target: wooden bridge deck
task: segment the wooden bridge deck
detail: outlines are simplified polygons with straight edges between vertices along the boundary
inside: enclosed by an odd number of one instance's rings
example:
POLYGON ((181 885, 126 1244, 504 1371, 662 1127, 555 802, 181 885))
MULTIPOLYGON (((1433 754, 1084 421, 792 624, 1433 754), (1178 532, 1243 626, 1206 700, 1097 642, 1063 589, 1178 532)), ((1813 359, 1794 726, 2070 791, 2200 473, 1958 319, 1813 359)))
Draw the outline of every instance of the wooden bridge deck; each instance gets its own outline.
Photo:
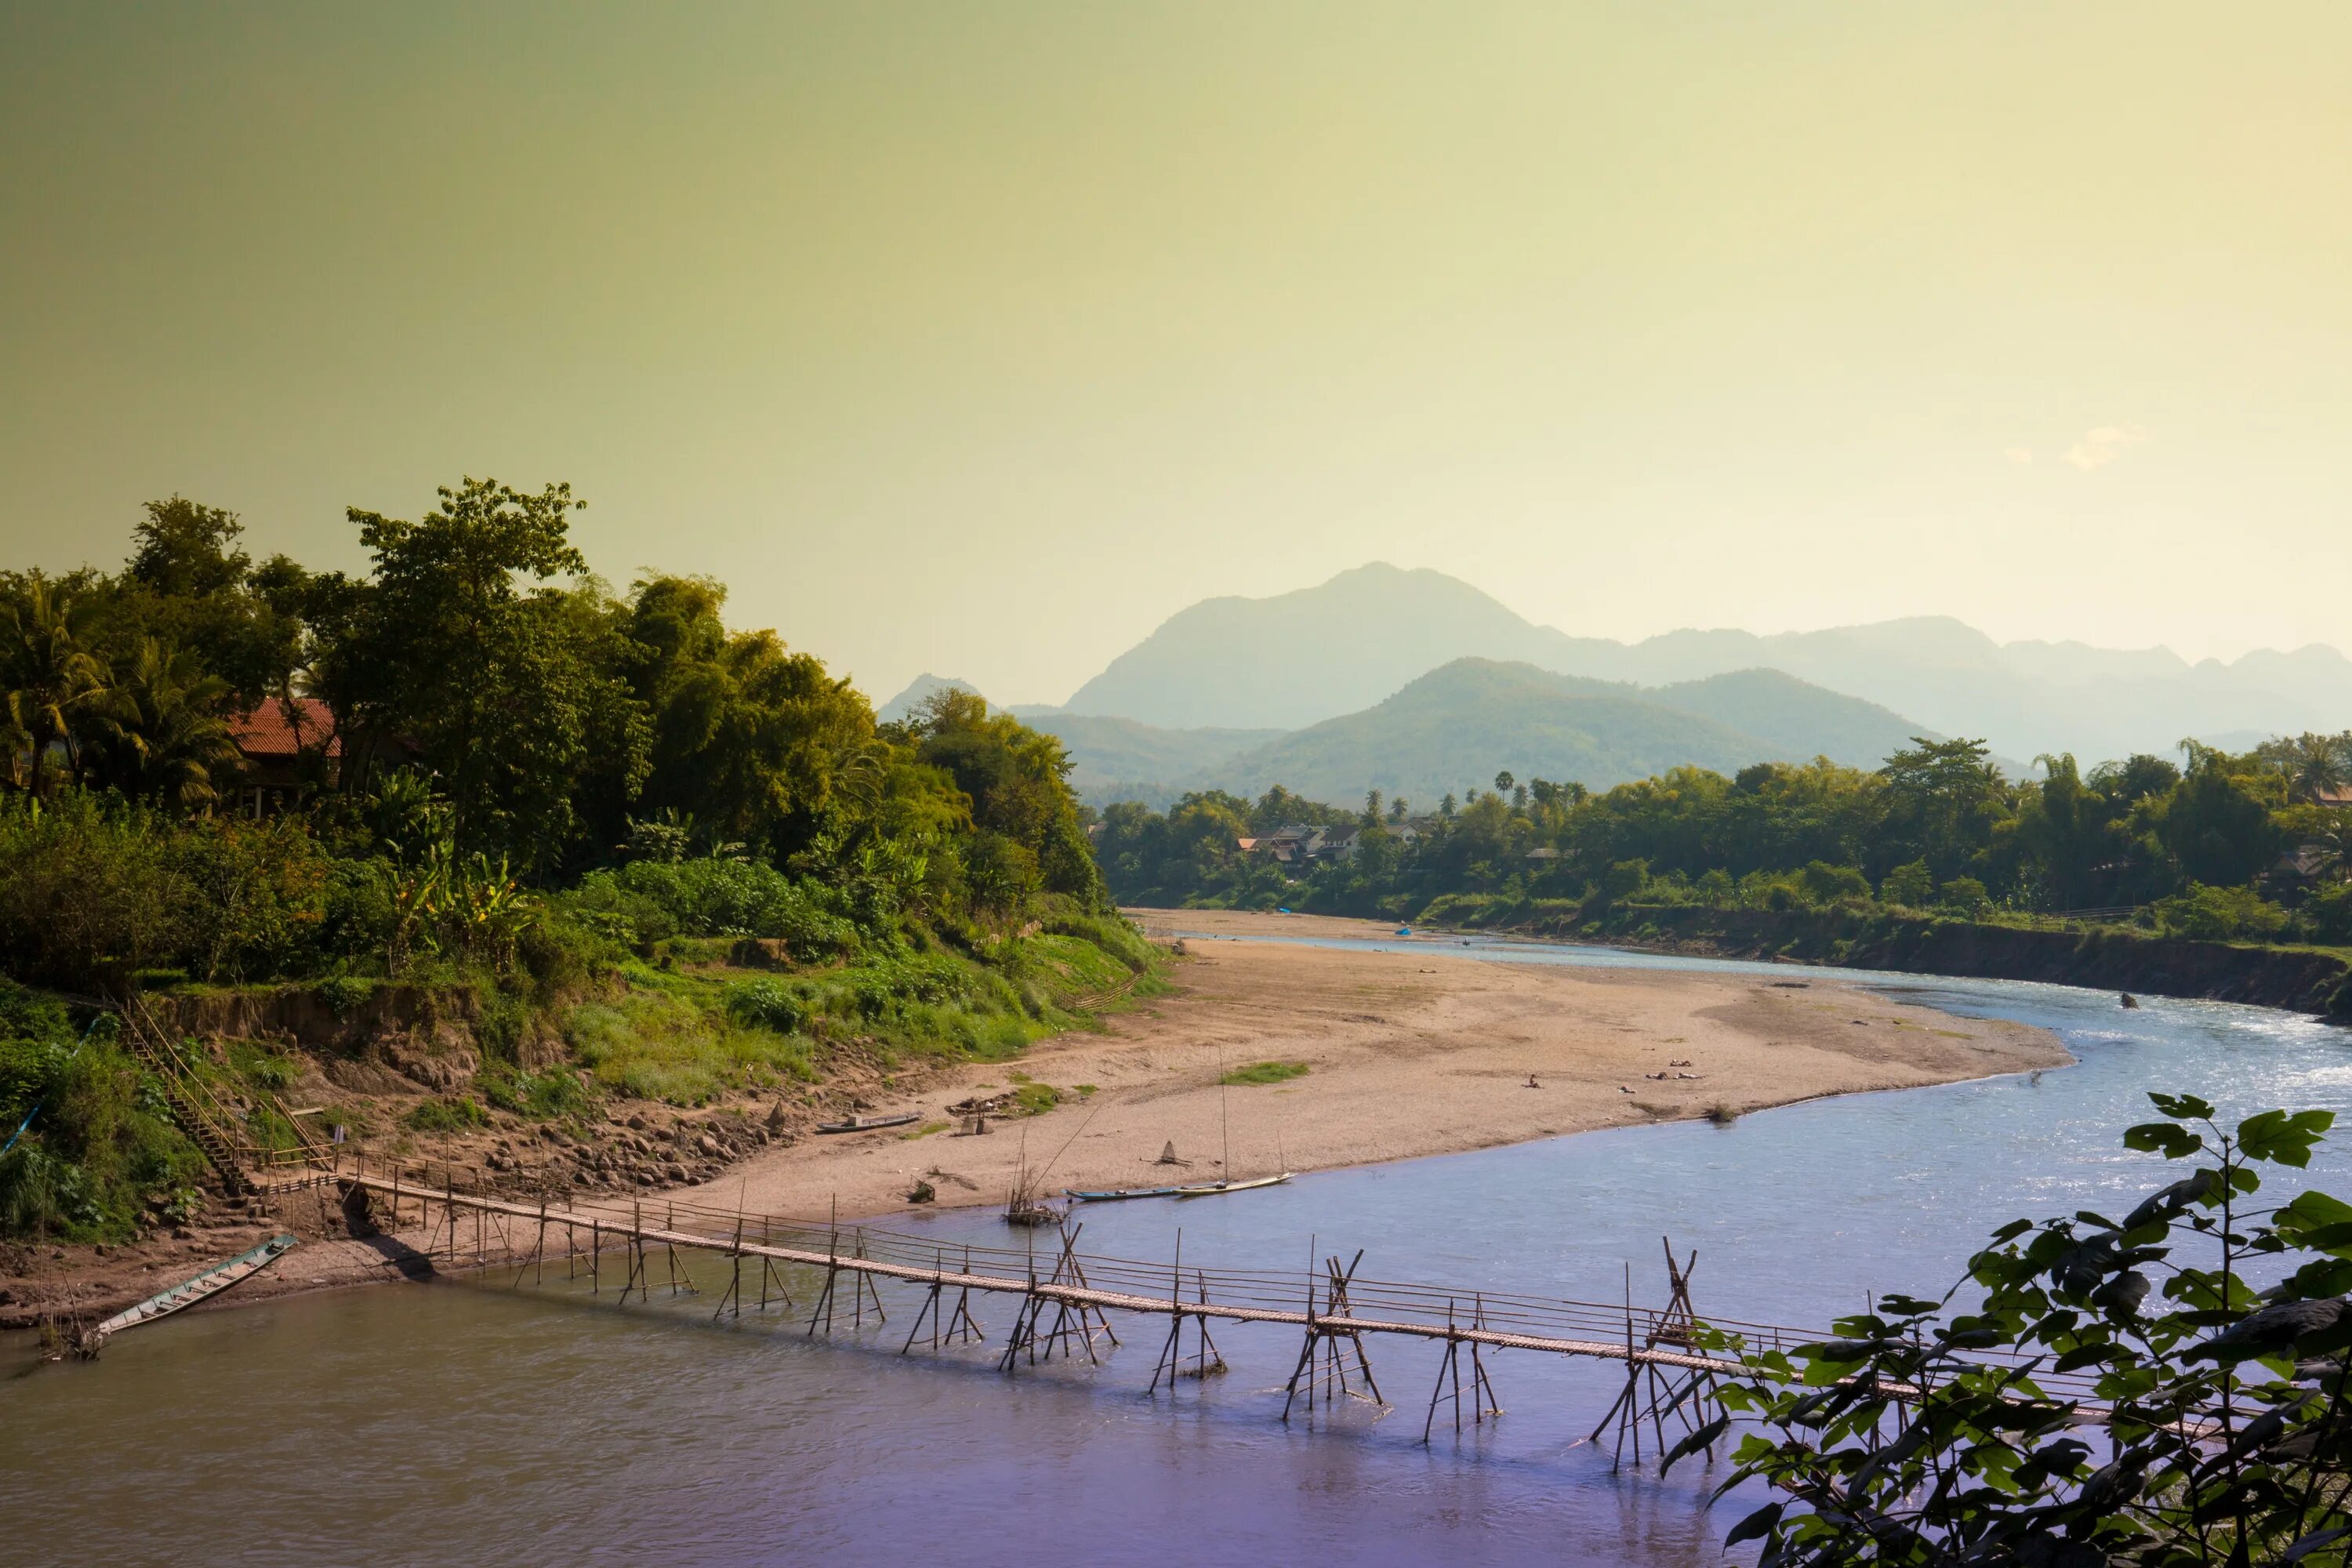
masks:
MULTIPOLYGON (((986 1337, 966 1305, 971 1296, 1014 1298, 1017 1309, 1001 1366, 1050 1358, 1055 1350, 1095 1359, 1097 1334, 1117 1342, 1108 1313, 1165 1319, 1170 1324, 1153 1382, 1222 1369, 1208 1326, 1265 1324, 1298 1331, 1304 1339, 1283 1417, 1303 1389, 1311 1409, 1318 1389, 1381 1401, 1365 1347, 1368 1338, 1433 1342, 1444 1347, 1423 1435, 1428 1436, 1450 1381, 1459 1428, 1461 1394, 1471 1391, 1475 1420, 1498 1414, 1483 1352, 1516 1350, 1623 1365, 1624 1384, 1591 1440, 1615 1423, 1620 1457, 1630 1435, 1638 1461, 1645 1423, 1663 1453, 1670 1422, 1690 1434, 1717 1411, 1716 1381, 1745 1375, 1739 1361, 1701 1348, 1706 1329, 1727 1331, 1746 1347, 1788 1350, 1836 1338, 1832 1331, 1697 1317, 1690 1300, 1688 1265, 1666 1252, 1671 1297, 1664 1308, 1360 1278, 1354 1263, 1326 1257, 1307 1270, 1248 1270, 1078 1252, 1076 1231, 1033 1233, 1028 1247, 953 1244, 880 1227, 744 1213, 673 1198, 530 1204, 463 1190, 446 1172, 439 1184, 361 1167, 308 1178, 368 1195, 428 1226, 427 1250, 463 1258, 461 1219, 472 1215, 475 1262, 545 1263, 550 1235, 561 1235, 559 1258, 589 1258, 601 1292, 605 1252, 618 1247, 630 1258, 622 1296, 648 1289, 647 1249, 704 1253, 732 1260, 733 1280, 719 1310, 743 1310, 745 1268, 759 1269, 762 1306, 772 1279, 791 1306, 776 1266, 822 1271, 824 1282, 806 1328, 831 1329, 835 1313, 885 1316, 877 1281, 918 1287, 925 1292, 905 1349, 912 1351, 929 1313, 932 1344, 986 1337), (1198 1352, 1180 1350, 1188 1331, 1198 1352)), ((2074 1404, 2080 1425, 2105 1420, 2087 1378, 2041 1372, 2032 1380, 2043 1395, 2074 1404)))

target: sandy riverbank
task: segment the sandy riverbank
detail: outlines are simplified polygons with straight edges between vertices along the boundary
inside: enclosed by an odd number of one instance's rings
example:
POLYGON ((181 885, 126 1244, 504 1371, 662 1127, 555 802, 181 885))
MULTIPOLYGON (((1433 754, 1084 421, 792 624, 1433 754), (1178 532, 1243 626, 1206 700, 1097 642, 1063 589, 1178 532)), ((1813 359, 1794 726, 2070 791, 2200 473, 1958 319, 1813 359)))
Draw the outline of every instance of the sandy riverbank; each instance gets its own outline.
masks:
MULTIPOLYGON (((1959 1018, 1792 969, 1770 975, 1548 967, 1479 960, 1442 938, 1386 953, 1312 947, 1269 937, 1390 935, 1377 922, 1219 911, 1131 911, 1154 932, 1199 931, 1172 973, 1175 991, 1093 1033, 1043 1041, 1016 1063, 950 1068, 875 1110, 920 1113, 915 1127, 813 1139, 759 1153, 682 1198, 784 1215, 866 1217, 909 1212, 908 1191, 928 1181, 941 1205, 1002 1204, 1024 1155, 1050 1192, 1217 1179, 1229 1137, 1234 1176, 1315 1170, 1453 1152, 1601 1128, 1751 1110, 1832 1094, 1912 1087, 2061 1065, 2072 1060, 2052 1035, 2023 1025, 1959 1018), (1063 1090, 1063 1103, 1042 1115, 992 1122, 986 1137, 910 1132, 961 1121, 948 1107, 1011 1088, 1024 1078, 1063 1090), (1219 1073, 1265 1062, 1303 1063, 1306 1073, 1277 1083, 1220 1089, 1219 1073), (1171 1142, 1183 1166, 1155 1163, 1171 1142)), ((0 1321, 47 1311, 106 1312, 177 1278, 197 1260, 233 1255, 282 1220, 307 1236, 332 1228, 316 1194, 284 1199, 280 1209, 116 1258, 59 1262, 64 1277, 19 1283, 0 1321)), ((311 1240, 222 1303, 430 1272, 408 1248, 424 1237, 311 1240)))
MULTIPOLYGON (((763 1212, 821 1215, 836 1198, 845 1216, 903 1212, 912 1184, 928 1179, 941 1204, 1002 1204, 1025 1151, 1052 1192, 1219 1177, 1228 1117, 1234 1176, 1307 1171, 1446 1153, 1600 1128, 1755 1110, 1837 1093, 1910 1087, 2067 1064, 2072 1058, 2048 1032, 2021 1025, 1956 1017, 1794 970, 1767 978, 1671 971, 1551 968, 1478 960, 1439 938, 1393 954, 1262 941, 1268 937, 1390 935, 1391 927, 1365 921, 1220 911, 1129 911, 1153 931, 1203 932, 1175 972, 1176 993, 1094 1035, 1070 1035, 1036 1046, 1013 1069, 1066 1091, 1065 1103, 1045 1115, 996 1125, 987 1138, 887 1131, 823 1139, 754 1157, 709 1191, 763 1212), (1267 1060, 1306 1064, 1307 1073, 1284 1082, 1220 1089, 1218 1074, 1267 1060), (1190 1165, 1173 1171, 1153 1163, 1169 1142, 1190 1165)), ((971 1068, 950 1074, 923 1095, 888 1105, 944 1122, 948 1105, 1011 1083, 1006 1068, 971 1068)))

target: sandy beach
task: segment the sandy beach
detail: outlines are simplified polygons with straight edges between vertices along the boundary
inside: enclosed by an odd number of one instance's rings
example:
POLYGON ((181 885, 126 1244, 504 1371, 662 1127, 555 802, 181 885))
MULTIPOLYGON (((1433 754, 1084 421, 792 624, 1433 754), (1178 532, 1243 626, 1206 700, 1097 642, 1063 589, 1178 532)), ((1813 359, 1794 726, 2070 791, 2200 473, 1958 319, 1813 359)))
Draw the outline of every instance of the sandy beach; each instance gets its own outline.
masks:
POLYGON ((1454 1152, 1601 1128, 1758 1110, 1832 1094, 1902 1088, 2064 1065, 2073 1059, 2048 1032, 2007 1022, 1964 1019, 1792 969, 1769 976, 1531 966, 1466 957, 1457 942, 1433 937, 1400 954, 1333 950, 1266 938, 1391 935, 1377 922, 1238 912, 1129 910, 1149 931, 1197 932, 1174 973, 1175 993, 1111 1022, 1106 1033, 1061 1036, 1007 1066, 960 1068, 880 1110, 921 1112, 925 1124, 955 1121, 949 1106, 1012 1087, 1015 1072, 1064 1091, 1064 1103, 1043 1115, 994 1123, 985 1138, 896 1130, 821 1138, 753 1157, 704 1195, 770 1213, 867 1216, 904 1211, 915 1183, 929 1182, 940 1205, 1003 1204, 1024 1156, 1048 1192, 1218 1179, 1229 1142, 1234 1179, 1454 1152), (1277 1082, 1221 1089, 1219 1075, 1266 1061, 1305 1065, 1306 1073, 1277 1082), (1171 1142, 1183 1166, 1156 1163, 1171 1142))

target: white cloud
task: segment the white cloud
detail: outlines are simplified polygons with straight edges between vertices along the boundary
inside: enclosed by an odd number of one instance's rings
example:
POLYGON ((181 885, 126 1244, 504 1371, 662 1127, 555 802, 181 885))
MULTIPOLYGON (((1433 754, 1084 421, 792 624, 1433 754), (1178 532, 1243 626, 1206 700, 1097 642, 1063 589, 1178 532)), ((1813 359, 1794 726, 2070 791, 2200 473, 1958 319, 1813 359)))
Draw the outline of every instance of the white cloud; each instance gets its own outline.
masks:
POLYGON ((2065 451, 2065 460, 2083 471, 2088 472, 2113 462, 2131 447, 2147 440, 2146 429, 2136 426, 2108 426, 2092 429, 2065 451))
POLYGON ((2021 446, 2013 446, 2005 449, 2004 456, 2011 464, 2029 465, 2034 461, 2034 453, 2032 447, 2021 446))

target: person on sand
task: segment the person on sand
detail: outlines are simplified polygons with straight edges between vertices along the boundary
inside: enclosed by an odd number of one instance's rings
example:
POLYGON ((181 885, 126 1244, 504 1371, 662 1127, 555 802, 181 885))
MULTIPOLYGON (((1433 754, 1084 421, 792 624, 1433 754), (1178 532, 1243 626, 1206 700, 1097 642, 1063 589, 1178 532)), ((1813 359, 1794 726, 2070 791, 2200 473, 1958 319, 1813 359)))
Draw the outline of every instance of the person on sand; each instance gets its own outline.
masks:
POLYGON ((1540 1086, 1535 1075, 1531 1072, 1528 1078, 1525 1087, 1531 1089, 1539 1089, 1540 1086))

